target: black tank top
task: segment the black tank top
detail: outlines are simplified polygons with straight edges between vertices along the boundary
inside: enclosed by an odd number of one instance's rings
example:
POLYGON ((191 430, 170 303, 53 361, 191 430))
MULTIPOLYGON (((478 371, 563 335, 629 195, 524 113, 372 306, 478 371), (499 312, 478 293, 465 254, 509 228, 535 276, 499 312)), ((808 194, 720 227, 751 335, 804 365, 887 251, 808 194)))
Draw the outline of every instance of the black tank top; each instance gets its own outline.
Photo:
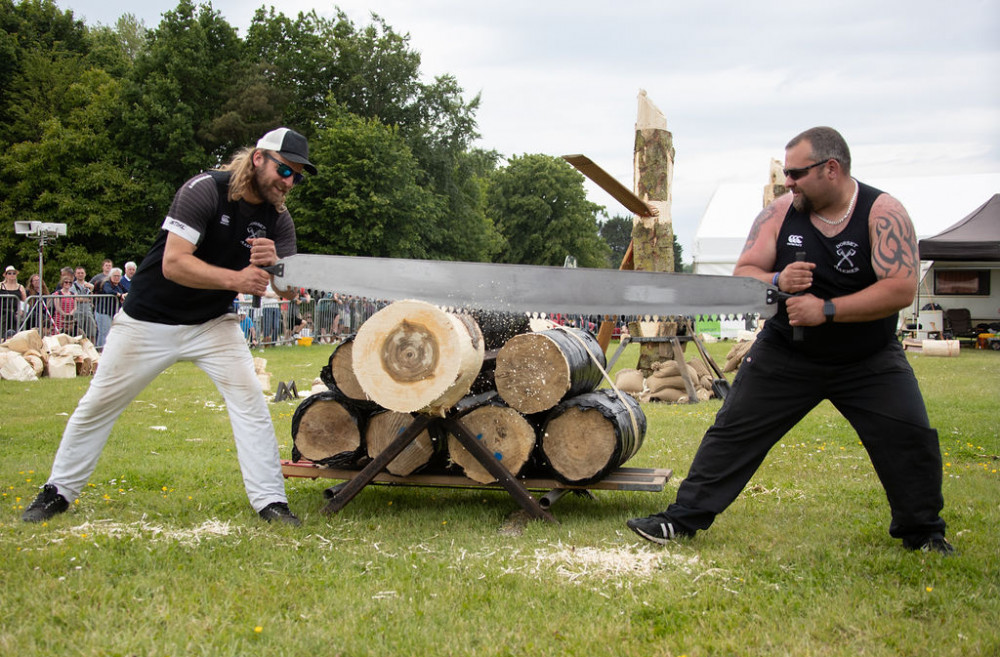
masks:
MULTIPOLYGON (((806 292, 825 299, 847 295, 861 290, 875 283, 877 278, 871 263, 869 220, 873 203, 884 192, 859 182, 859 188, 856 206, 844 230, 832 237, 826 237, 813 224, 808 214, 790 207, 779 232, 775 272, 795 261, 797 252, 805 251, 805 260, 816 264, 813 274, 813 284, 806 292)), ((819 326, 804 328, 804 340, 795 342, 785 307, 782 303, 775 316, 766 322, 761 338, 771 342, 779 342, 810 360, 825 363, 851 362, 864 359, 881 349, 894 338, 899 313, 883 319, 867 322, 845 323, 830 322, 819 326)))
MULTIPOLYGON (((203 323, 232 311, 236 291, 189 288, 166 279, 162 272, 162 263, 168 231, 161 229, 151 250, 143 259, 134 276, 123 308, 129 316, 139 320, 171 325, 203 323)), ((250 205, 244 202, 228 200, 229 172, 210 171, 206 173, 214 179, 218 192, 218 204, 212 220, 205 223, 204 237, 193 254, 209 264, 234 270, 242 269, 250 264, 250 248, 246 241, 250 234, 263 227, 269 237, 274 235, 278 214, 270 204, 250 205)))

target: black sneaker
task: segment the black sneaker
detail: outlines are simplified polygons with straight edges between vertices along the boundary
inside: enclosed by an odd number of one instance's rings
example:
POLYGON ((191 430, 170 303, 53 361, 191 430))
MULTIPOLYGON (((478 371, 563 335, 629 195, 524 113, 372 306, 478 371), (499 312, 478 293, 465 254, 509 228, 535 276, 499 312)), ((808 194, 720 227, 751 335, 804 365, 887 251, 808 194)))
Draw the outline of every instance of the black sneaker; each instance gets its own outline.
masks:
POLYGON ((914 550, 919 550, 923 552, 932 552, 947 556, 954 554, 956 549, 940 534, 935 534, 928 537, 921 542, 914 544, 904 544, 907 549, 914 550))
POLYGON ((300 521, 289 509, 287 503, 281 502, 275 502, 262 509, 259 514, 261 518, 268 522, 279 522, 296 526, 302 525, 300 521))
POLYGON ((51 484, 45 484, 35 499, 28 507, 22 515, 22 520, 26 522, 40 522, 48 520, 57 514, 65 511, 69 508, 69 504, 65 497, 59 494, 57 487, 51 484))
POLYGON ((634 518, 627 521, 627 526, 638 535, 652 542, 664 545, 675 539, 691 535, 690 533, 678 529, 665 515, 655 514, 644 518, 634 518))

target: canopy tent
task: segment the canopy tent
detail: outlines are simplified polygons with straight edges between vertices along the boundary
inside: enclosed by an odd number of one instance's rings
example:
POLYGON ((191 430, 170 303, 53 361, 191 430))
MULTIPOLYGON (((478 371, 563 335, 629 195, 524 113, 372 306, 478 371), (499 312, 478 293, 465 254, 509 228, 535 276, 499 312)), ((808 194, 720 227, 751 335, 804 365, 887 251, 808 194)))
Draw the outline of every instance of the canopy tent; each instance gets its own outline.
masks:
MULTIPOLYGON (((962 219, 933 236, 917 241, 923 274, 914 310, 919 309, 919 316, 924 317, 924 307, 943 308, 944 315, 966 316, 971 326, 987 325, 992 326, 1000 323, 1000 193, 994 193, 988 200, 962 219), (971 287, 960 294, 953 288, 958 278, 971 287)), ((941 320, 946 327, 949 322, 941 320)))
POLYGON ((941 260, 967 262, 973 261, 1000 262, 1000 193, 996 193, 982 205, 957 223, 930 238, 918 240, 918 249, 921 260, 941 260))

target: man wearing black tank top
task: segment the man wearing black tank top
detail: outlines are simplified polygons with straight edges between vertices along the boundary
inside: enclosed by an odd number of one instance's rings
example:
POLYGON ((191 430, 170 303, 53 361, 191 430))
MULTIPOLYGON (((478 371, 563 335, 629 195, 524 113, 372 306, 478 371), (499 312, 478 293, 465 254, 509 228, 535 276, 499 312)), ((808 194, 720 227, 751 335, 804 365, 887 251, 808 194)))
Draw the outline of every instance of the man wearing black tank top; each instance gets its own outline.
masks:
POLYGON ((945 538, 942 487, 942 462, 937 431, 931 427, 918 385, 895 334, 899 310, 912 304, 916 291, 919 263, 914 229, 905 209, 895 198, 850 177, 851 156, 844 138, 832 128, 818 127, 803 132, 787 143, 784 172, 789 193, 775 200, 757 216, 733 274, 769 282, 792 296, 765 325, 736 375, 731 391, 703 439, 673 504, 660 514, 629 520, 627 525, 640 536, 659 544, 709 528, 716 517, 736 499, 772 447, 823 399, 829 399, 855 429, 885 490, 891 513, 889 533, 909 548, 948 554, 954 550, 945 538))
POLYGON ((241 150, 222 170, 202 173, 187 181, 177 192, 157 239, 135 274, 122 311, 115 315, 96 375, 67 424, 47 483, 22 516, 25 522, 40 522, 66 510, 88 482, 115 422, 128 405, 155 377, 177 361, 191 361, 211 377, 224 399, 233 430, 238 459, 250 504, 264 520, 297 525, 300 521, 289 511, 273 424, 232 302, 237 293, 263 295, 271 279, 263 268, 296 251, 295 230, 284 200, 305 171, 317 173, 308 159, 308 143, 303 135, 284 127, 265 134, 254 147, 241 150))

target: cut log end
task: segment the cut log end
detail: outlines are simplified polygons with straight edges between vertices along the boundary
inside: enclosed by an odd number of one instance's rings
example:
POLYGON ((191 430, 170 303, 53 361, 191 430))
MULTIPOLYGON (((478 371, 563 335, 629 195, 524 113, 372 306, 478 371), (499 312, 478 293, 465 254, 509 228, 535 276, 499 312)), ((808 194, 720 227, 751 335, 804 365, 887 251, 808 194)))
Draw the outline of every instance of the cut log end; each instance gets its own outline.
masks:
MULTIPOLYGON (((388 447, 391 442, 408 429, 415 419, 411 414, 392 411, 383 411, 372 416, 366 426, 365 439, 368 455, 373 459, 388 447)), ((428 431, 424 430, 395 458, 386 467, 387 472, 399 476, 407 476, 427 465, 435 455, 436 445, 428 431)))
POLYGON ((497 389, 503 400, 513 408, 528 414, 548 410, 557 404, 571 387, 571 372, 566 357, 556 344, 545 334, 521 334, 508 341, 497 355, 495 377, 497 389))
POLYGON ((304 458, 316 462, 322 462, 341 454, 356 452, 360 447, 361 437, 357 418, 341 403, 332 399, 321 399, 303 407, 298 421, 297 430, 293 436, 295 447, 304 458))
MULTIPOLYGON (((461 420, 464 425, 504 466, 512 475, 517 476, 529 459, 536 440, 535 430, 525 418, 512 408, 492 404, 477 408, 462 416, 461 420)), ((480 483, 491 483, 496 481, 495 477, 470 453, 463 447, 456 437, 450 435, 448 440, 449 452, 452 462, 461 467, 467 477, 480 483)))
POLYGON ((566 412, 549 422, 541 439, 542 449, 552 468, 569 481, 578 481, 593 478, 609 462, 615 451, 617 440, 613 425, 598 411, 593 409, 570 408, 566 412))
POLYGON ((445 312, 426 302, 408 300, 394 303, 375 314, 364 323, 355 338, 352 356, 353 371, 366 396, 385 408, 403 413, 418 412, 442 415, 468 392, 482 365, 484 354, 482 336, 475 322, 445 312))

